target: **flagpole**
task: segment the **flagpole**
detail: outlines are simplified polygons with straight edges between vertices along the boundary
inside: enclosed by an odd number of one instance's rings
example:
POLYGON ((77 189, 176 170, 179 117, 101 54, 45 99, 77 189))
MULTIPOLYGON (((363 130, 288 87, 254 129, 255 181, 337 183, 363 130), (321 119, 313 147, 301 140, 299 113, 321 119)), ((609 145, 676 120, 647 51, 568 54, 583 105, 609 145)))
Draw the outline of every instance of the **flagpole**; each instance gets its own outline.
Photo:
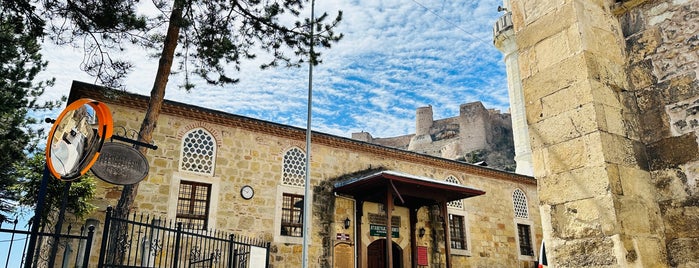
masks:
POLYGON ((306 138, 306 148, 305 171, 305 185, 303 218, 303 243, 302 266, 304 268, 308 268, 308 256, 309 238, 310 234, 309 229, 311 224, 312 206, 311 207, 312 201, 310 195, 310 187, 311 181, 310 177, 311 139, 312 97, 312 84, 313 64, 314 42, 314 5, 315 1, 311 0, 310 41, 309 68, 308 89, 307 117, 306 138))

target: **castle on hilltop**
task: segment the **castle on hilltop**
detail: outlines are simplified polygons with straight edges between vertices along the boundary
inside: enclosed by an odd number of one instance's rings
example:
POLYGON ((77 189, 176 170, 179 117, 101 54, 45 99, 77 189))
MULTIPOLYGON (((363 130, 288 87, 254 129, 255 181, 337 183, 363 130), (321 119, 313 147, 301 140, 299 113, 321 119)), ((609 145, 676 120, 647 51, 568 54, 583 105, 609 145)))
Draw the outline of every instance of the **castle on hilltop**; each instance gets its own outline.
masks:
POLYGON ((416 109, 416 124, 415 133, 395 137, 375 138, 368 132, 351 133, 353 139, 389 147, 397 148, 454 160, 485 164, 498 169, 513 171, 515 164, 511 117, 509 113, 503 113, 495 109, 486 109, 481 102, 473 102, 460 105, 460 112, 458 116, 438 120, 434 120, 432 106, 420 107, 416 109))

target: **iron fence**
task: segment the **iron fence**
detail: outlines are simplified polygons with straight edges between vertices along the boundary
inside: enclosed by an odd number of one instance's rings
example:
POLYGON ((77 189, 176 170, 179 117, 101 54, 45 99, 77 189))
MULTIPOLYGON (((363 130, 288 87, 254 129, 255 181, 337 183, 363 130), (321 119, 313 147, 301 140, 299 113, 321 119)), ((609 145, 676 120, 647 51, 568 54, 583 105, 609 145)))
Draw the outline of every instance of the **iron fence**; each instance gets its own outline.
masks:
POLYGON ((39 245, 34 252, 28 252, 28 242, 31 235, 31 225, 26 228, 18 228, 19 221, 16 219, 8 223, 0 221, 0 229, 2 248, 8 250, 0 252, 0 256, 4 262, 4 267, 25 267, 25 261, 30 254, 33 254, 31 260, 31 267, 87 267, 91 250, 95 226, 86 226, 81 227, 78 234, 71 234, 73 227, 70 225, 59 232, 47 232, 44 225, 37 234, 37 239, 39 245))
POLYGON ((218 231, 202 229, 185 229, 181 222, 159 218, 152 218, 148 215, 138 215, 134 214, 124 219, 113 217, 113 209, 108 207, 105 219, 104 230, 105 235, 102 239, 98 267, 110 268, 115 267, 166 267, 171 268, 186 267, 190 268, 211 267, 244 268, 250 267, 252 258, 257 260, 255 267, 262 265, 259 261, 263 257, 264 267, 268 265, 270 243, 258 239, 254 239, 218 231))

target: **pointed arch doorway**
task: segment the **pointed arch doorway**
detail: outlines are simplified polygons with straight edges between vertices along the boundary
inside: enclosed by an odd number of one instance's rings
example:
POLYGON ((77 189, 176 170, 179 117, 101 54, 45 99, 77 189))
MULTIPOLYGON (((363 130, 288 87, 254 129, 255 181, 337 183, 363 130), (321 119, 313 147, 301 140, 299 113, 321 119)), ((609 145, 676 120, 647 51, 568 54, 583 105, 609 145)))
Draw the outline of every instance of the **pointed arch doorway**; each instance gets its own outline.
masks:
MULTIPOLYGON (((368 268, 386 268, 386 239, 380 239, 371 243, 367 248, 367 252, 368 268)), ((402 256, 402 250, 398 244, 392 241, 392 247, 393 267, 396 268, 403 267, 402 264, 403 257, 402 256)))

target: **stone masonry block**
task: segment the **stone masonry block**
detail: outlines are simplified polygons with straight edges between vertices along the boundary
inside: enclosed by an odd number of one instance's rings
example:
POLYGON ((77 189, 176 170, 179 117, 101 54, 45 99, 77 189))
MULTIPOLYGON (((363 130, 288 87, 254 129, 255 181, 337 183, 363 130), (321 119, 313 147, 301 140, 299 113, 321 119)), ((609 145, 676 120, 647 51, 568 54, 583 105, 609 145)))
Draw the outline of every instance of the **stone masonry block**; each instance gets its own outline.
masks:
POLYGON ((697 226, 699 226, 699 197, 690 197, 682 201, 675 202, 671 201, 660 202, 659 204, 663 217, 665 229, 666 237, 669 240, 676 238, 688 237, 699 238, 699 232, 697 232, 697 226))
POLYGON ((699 130, 699 96, 694 96, 694 97, 678 102, 670 104, 665 106, 665 113, 669 116, 671 125, 670 129, 673 136, 677 136, 698 130, 699 130))
POLYGON ((523 1, 525 23, 529 24, 546 16, 555 11, 559 7, 566 3, 563 1, 552 1, 551 3, 531 1, 523 1))
POLYGON ((581 138, 578 138, 556 144, 548 147, 544 155, 548 172, 551 174, 555 174, 559 173, 584 167, 588 165, 588 156, 585 144, 586 144, 585 140, 581 138))
MULTIPOLYGON (((586 69, 587 63, 584 54, 577 54, 545 69, 535 75, 529 77, 523 78, 522 85, 525 102, 528 103, 542 98, 560 90, 568 87, 581 81, 587 80, 588 74, 582 70, 586 69)), ((521 60, 519 64, 526 65, 525 60, 521 60)))
POLYGON ((605 145, 601 148, 604 154, 604 161, 608 163, 620 164, 621 165, 639 167, 645 167, 645 163, 639 163, 637 159, 645 160, 645 155, 641 155, 642 152, 637 147, 636 142, 623 136, 605 132, 601 132, 600 137, 600 143, 605 145))
POLYGON ((606 59, 615 64, 622 65, 626 60, 626 56, 623 48, 625 44, 622 38, 618 35, 619 29, 609 27, 619 26, 616 22, 606 28, 590 27, 585 27, 584 23, 581 23, 578 30, 582 32, 582 46, 581 50, 597 55, 606 59))
POLYGON ((513 21, 517 35, 516 34, 518 48, 528 48, 538 43, 542 40, 558 33, 570 27, 574 24, 574 15, 572 6, 567 4, 563 4, 560 0, 553 3, 547 2, 527 1, 511 1, 516 8, 513 14, 513 21), (523 23, 516 23, 515 16, 518 13, 525 13, 522 16, 523 23), (544 12, 545 8, 549 12, 544 12), (527 25, 526 28, 521 26, 527 25), (523 12, 515 12, 520 10, 523 12))
POLYGON ((667 96, 667 103, 681 102, 681 101, 695 97, 699 94, 699 81, 696 76, 698 74, 695 72, 690 72, 672 78, 668 80, 662 82, 658 84, 658 88, 662 91, 664 96, 667 96))
POLYGON ((641 9, 633 9, 629 10, 620 17, 620 24, 622 25, 622 29, 624 37, 629 37, 646 29, 645 18, 641 9))
POLYGON ((630 64, 627 68, 628 77, 630 86, 629 89, 637 91, 646 89, 656 83, 657 83, 657 78, 653 73, 653 64, 651 60, 642 60, 635 63, 630 64))
POLYGON ((664 240, 654 237, 635 236, 632 240, 632 247, 627 247, 626 259, 628 266, 634 265, 640 267, 667 267, 667 252, 666 252, 664 240))
POLYGON ((568 28, 547 38, 536 44, 532 49, 534 51, 536 58, 536 64, 538 69, 542 70, 548 67, 559 63, 565 59, 578 52, 581 51, 581 47, 576 46, 576 42, 579 37, 574 34, 568 34, 572 32, 576 32, 576 28, 568 28))
POLYGON ((593 102, 593 96, 591 93, 591 87, 588 81, 581 81, 577 83, 574 83, 551 94, 541 98, 542 109, 541 113, 544 115, 553 115, 572 110, 577 109, 581 106, 593 102), (571 98, 570 96, 576 96, 575 98, 571 98))
POLYGON ((657 170, 675 167, 685 163, 699 159, 699 148, 697 144, 697 139, 695 133, 693 132, 677 137, 669 137, 648 145, 647 149, 650 162, 650 170, 657 170))
POLYGON ((670 120, 665 112, 662 111, 662 107, 658 107, 657 109, 642 113, 638 115, 639 121, 642 122, 639 129, 641 139, 644 143, 649 144, 657 142, 671 135, 670 130, 670 120))
POLYGON ((614 234, 619 231, 617 223, 617 218, 611 196, 607 196, 571 201, 567 203, 552 206, 552 215, 553 236, 559 238, 565 239, 569 242, 578 239, 598 238, 614 234))
POLYGON ((601 83, 612 89, 619 92, 627 89, 628 87, 627 79, 625 70, 626 68, 622 62, 618 62, 613 59, 594 53, 587 51, 586 50, 585 55, 587 66, 587 76, 593 80, 597 80, 601 83))
POLYGON ((609 164, 606 168, 608 173, 609 179, 610 189, 613 194, 618 195, 623 195, 623 189, 620 176, 619 173, 619 166, 615 164, 609 164))
POLYGON ((642 137, 640 135, 641 126, 643 123, 638 119, 638 114, 633 112, 628 109, 625 109, 622 114, 624 122, 625 132, 630 139, 637 140, 642 140, 642 137))
POLYGON ((662 37, 660 31, 657 27, 653 27, 639 34, 626 38, 625 44, 626 42, 627 50, 631 53, 628 53, 628 59, 630 63, 637 63, 641 61, 647 60, 651 55, 655 54, 658 48, 662 43, 662 37))
POLYGON ((618 19, 610 11, 608 1, 602 0, 593 0, 591 1, 571 1, 574 8, 578 23, 583 23, 587 27, 593 27, 603 29, 610 29, 611 24, 618 24, 618 19))
POLYGON ((687 175, 679 168, 668 168, 659 170, 651 171, 651 182, 654 186, 657 194, 657 201, 664 202, 676 199, 682 200, 688 197, 685 187, 685 183, 687 179, 687 175))
POLYGON ((647 88, 641 89, 636 91, 635 94, 637 101, 639 112, 643 113, 648 112, 662 112, 657 108, 666 106, 665 105, 662 93, 661 91, 653 87, 649 87, 651 88, 647 88))
POLYGON ((650 217, 658 217, 658 215, 649 215, 649 208, 643 200, 637 200, 638 198, 623 197, 617 200, 617 216, 624 233, 629 233, 637 235, 642 234, 648 235, 657 231, 651 229, 650 217))
POLYGON ((557 205, 573 200, 589 199, 594 197, 608 194, 610 190, 610 176, 607 170, 602 166, 586 167, 566 172, 549 175, 545 177, 540 177, 538 186, 539 192, 539 199, 542 204, 557 205))
POLYGON ((543 108, 542 106, 541 99, 537 99, 535 100, 529 100, 525 101, 525 115, 527 123, 530 124, 536 123, 543 119, 543 108))
POLYGON ((603 104, 607 106, 619 108, 623 108, 624 106, 622 96, 625 91, 619 91, 619 89, 609 85, 597 80, 590 80, 589 84, 591 88, 590 92, 595 103, 599 104, 603 104))
POLYGON ((651 180, 650 172, 634 167, 622 165, 617 165, 619 180, 620 181, 624 196, 645 198, 644 199, 649 202, 655 200, 655 191, 651 180))
POLYGON ((532 149, 544 146, 548 146, 584 136, 598 130, 598 125, 596 121, 596 112, 593 105, 589 104, 573 110, 563 112, 534 124, 530 123, 530 138, 532 149))
POLYGON ((540 69, 536 63, 536 51, 532 48, 527 48, 525 49, 520 49, 518 57, 518 64, 520 79, 525 79, 539 73, 540 69))
POLYGON ((673 267, 688 267, 699 267, 699 238, 679 238, 677 239, 672 239, 667 241, 668 254, 669 264, 673 267))
POLYGON ((619 108, 607 106, 602 104, 596 105, 598 122, 600 130, 608 132, 614 134, 622 136, 626 136, 625 121, 624 123, 623 111, 619 108))

